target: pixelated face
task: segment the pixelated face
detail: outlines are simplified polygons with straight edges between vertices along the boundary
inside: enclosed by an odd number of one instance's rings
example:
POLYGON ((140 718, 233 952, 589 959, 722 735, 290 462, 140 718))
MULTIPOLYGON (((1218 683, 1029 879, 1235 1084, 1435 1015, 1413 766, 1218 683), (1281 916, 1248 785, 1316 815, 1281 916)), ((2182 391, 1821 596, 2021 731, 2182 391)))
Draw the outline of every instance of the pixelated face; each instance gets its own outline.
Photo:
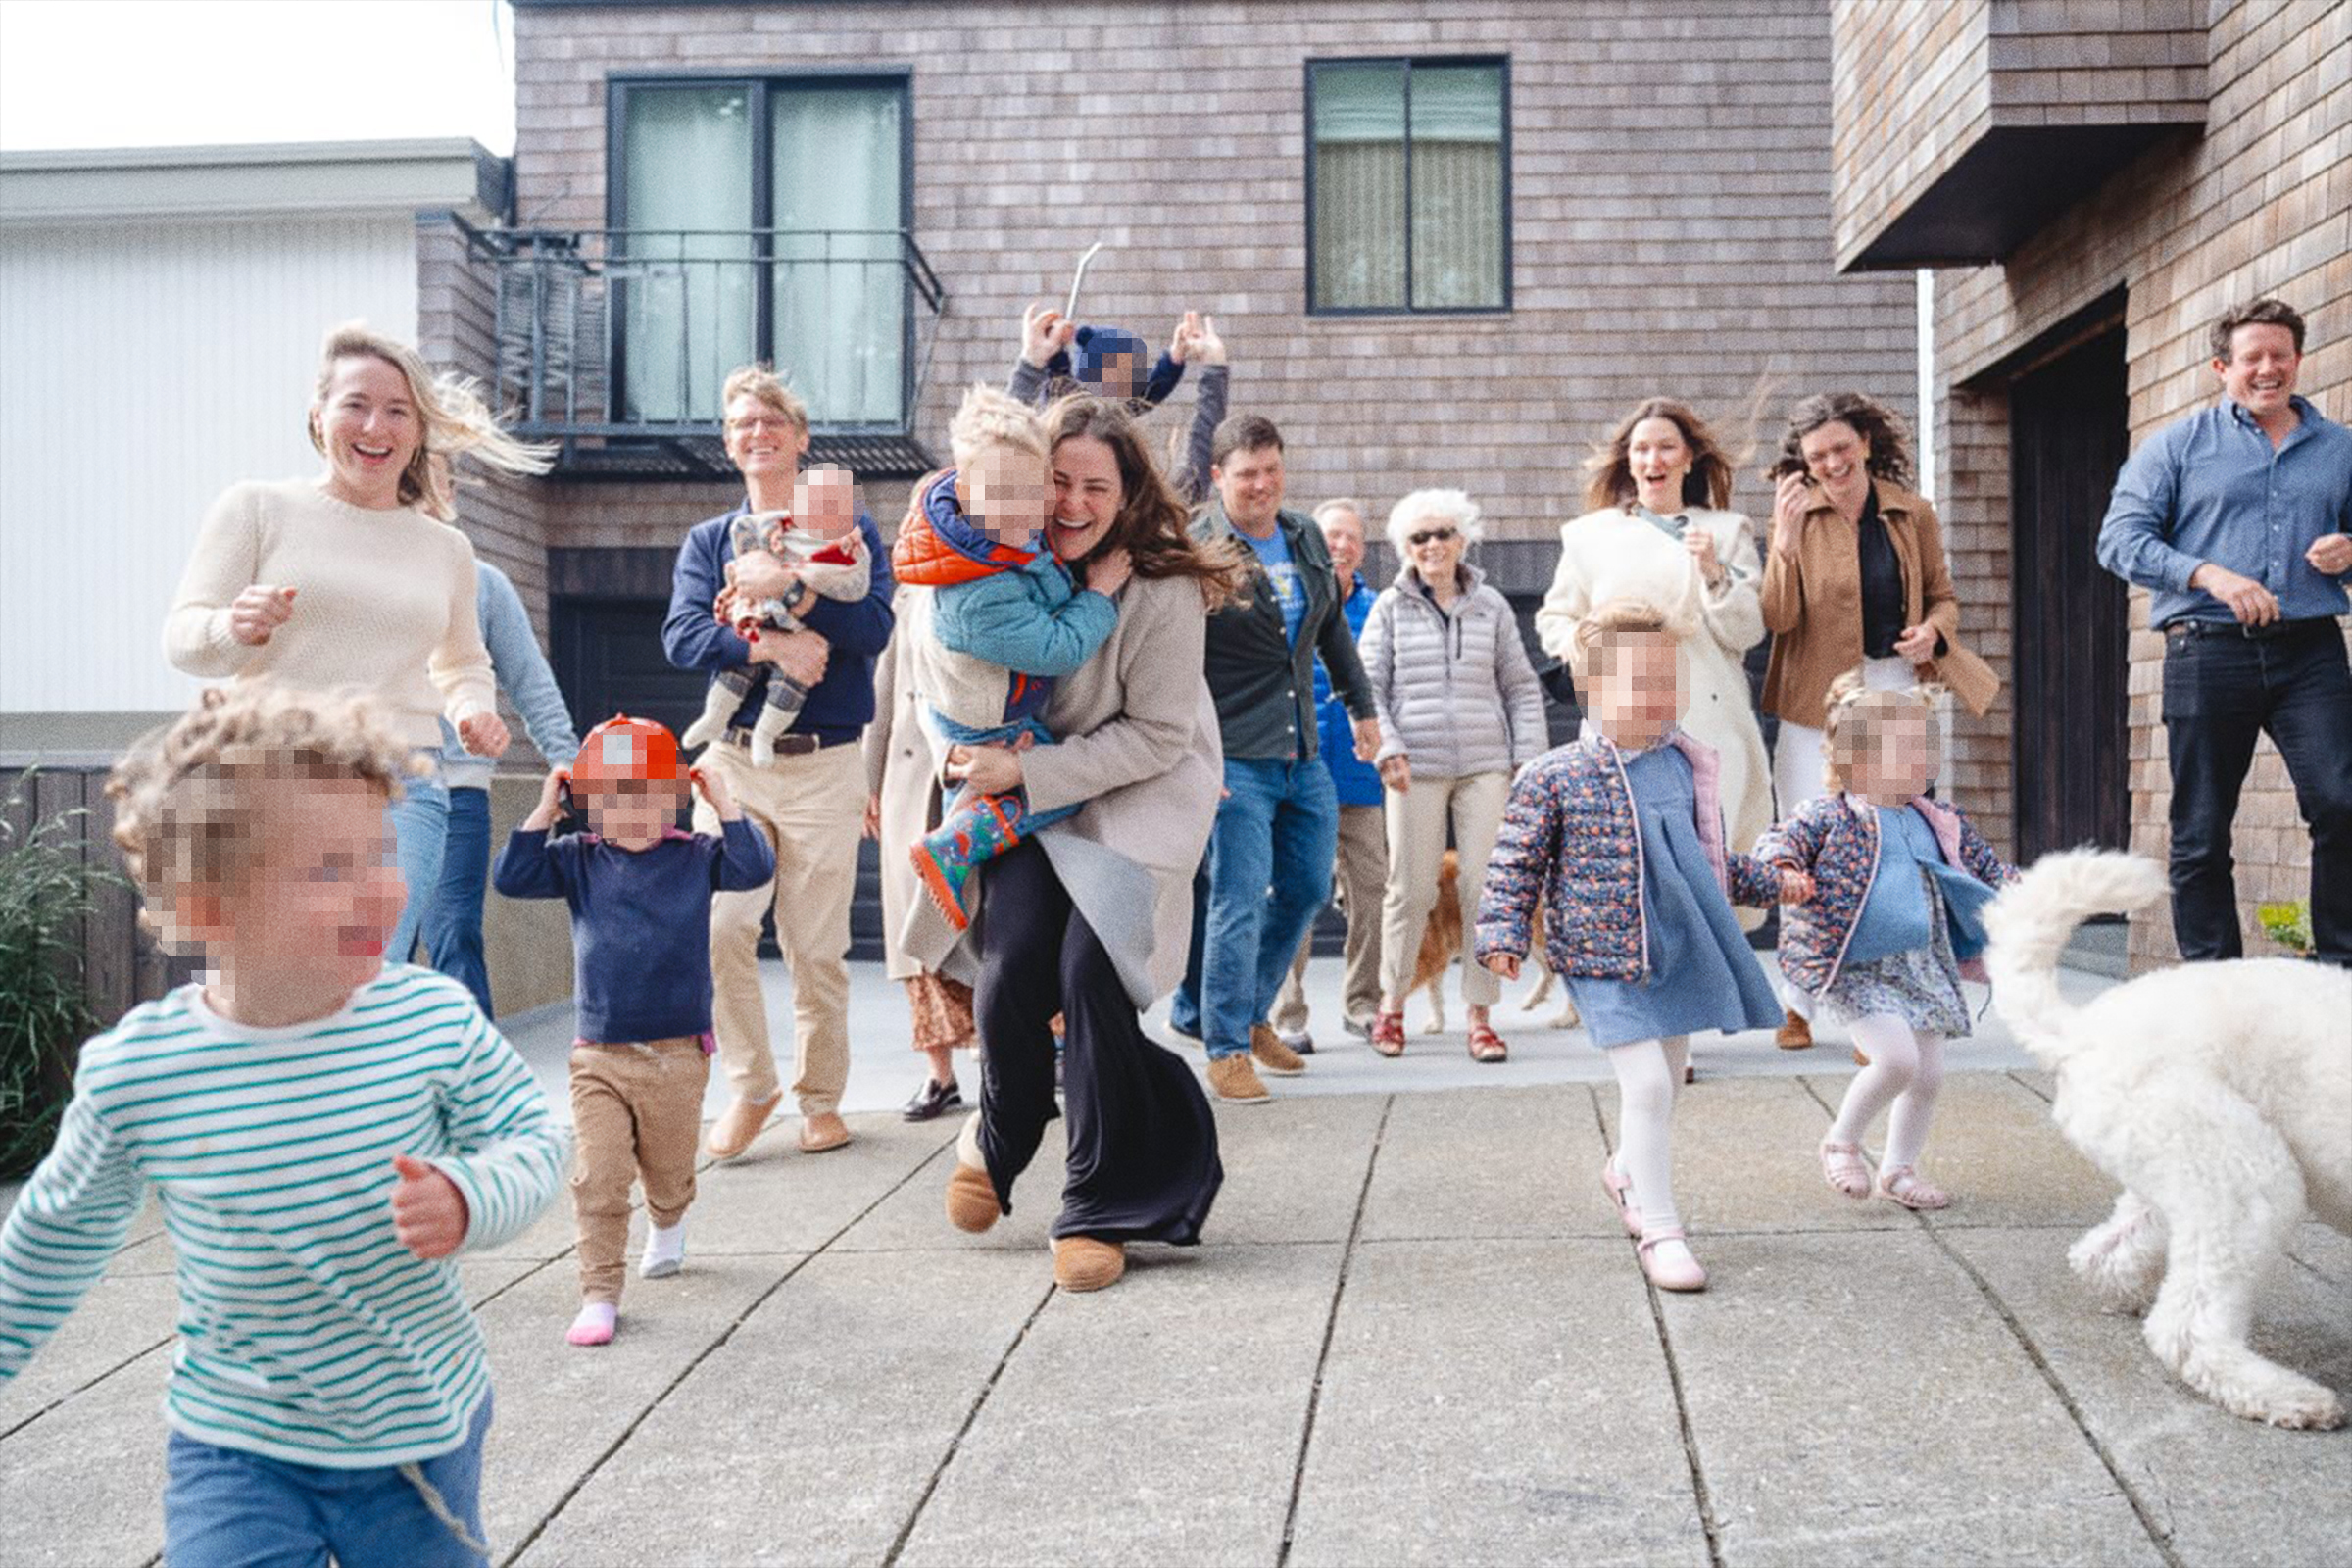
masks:
POLYGON ((1140 392, 1142 379, 1140 357, 1132 352, 1120 351, 1103 355, 1100 361, 1094 386, 1103 396, 1122 399, 1134 397, 1140 392))
POLYGON ((1857 749, 1849 772, 1848 784, 1852 791, 1878 804, 1899 804, 1924 794, 1936 773, 1935 738, 1929 712, 1923 708, 1907 707, 1872 714, 1863 744, 1857 749))
POLYGON ((1869 443, 1852 425, 1842 420, 1832 420, 1801 437, 1800 450, 1809 475, 1826 486, 1840 489, 1865 474, 1871 451, 1869 443))
POLYGON ((1222 465, 1212 468, 1212 476, 1229 520, 1261 534, 1273 525, 1285 494, 1286 480, 1282 450, 1269 445, 1261 449, 1233 451, 1222 465))
POLYGON ((1692 466, 1693 454, 1680 426, 1673 418, 1654 416, 1637 422, 1628 438, 1627 462, 1642 504, 1656 512, 1680 511, 1683 481, 1692 466))
POLYGON ((839 538, 855 527, 855 483, 849 469, 830 464, 813 466, 801 475, 795 485, 793 506, 795 525, 822 538, 839 538))
POLYGON ((1619 633, 1600 651, 1592 673, 1589 705, 1606 736, 1621 746, 1645 746, 1658 740, 1680 717, 1684 705, 1678 652, 1674 640, 1665 633, 1619 633))
POLYGON ((1466 543, 1458 520, 1442 514, 1428 514, 1418 520, 1404 537, 1405 553, 1423 582, 1444 584, 1454 579, 1466 543))
POLYGON ((724 412, 723 434, 728 458, 748 479, 780 477, 794 473, 810 438, 807 429, 772 405, 746 391, 729 401, 724 412))
POLYGON ((2212 362, 2229 397, 2259 418, 2285 413, 2296 384, 2300 361, 2291 330, 2281 323, 2263 322, 2242 324, 2231 332, 2230 359, 2212 362))
POLYGON ((397 367, 371 355, 348 355, 336 361, 315 416, 337 495, 344 500, 363 506, 387 507, 396 504, 399 482, 424 437, 421 418, 406 376, 397 367))
POLYGON ((616 779, 575 788, 575 797, 593 831, 608 843, 624 850, 641 850, 659 842, 673 824, 686 797, 686 784, 677 780, 616 779))
POLYGON ((994 444, 982 448, 958 468, 956 487, 958 500, 970 519, 993 539, 1014 545, 1026 544, 1045 527, 1049 509, 1049 464, 1046 460, 1008 445, 994 444))
POLYGON ((1338 507, 1324 512, 1318 518, 1318 523, 1331 556, 1337 577, 1344 588, 1360 568, 1365 553, 1365 527, 1362 517, 1351 508, 1338 507))
POLYGON ((1074 563, 1087 557, 1110 531, 1125 496, 1115 452, 1108 443, 1089 435, 1072 435, 1054 446, 1050 466, 1053 499, 1050 538, 1054 554, 1064 563, 1074 563))
POLYGON ((384 791, 361 779, 291 776, 245 785, 258 806, 247 827, 262 838, 256 855, 241 858, 231 886, 213 891, 225 931, 203 939, 215 958, 247 966, 293 965, 356 989, 380 970, 386 941, 404 904, 404 886, 396 865, 384 791))

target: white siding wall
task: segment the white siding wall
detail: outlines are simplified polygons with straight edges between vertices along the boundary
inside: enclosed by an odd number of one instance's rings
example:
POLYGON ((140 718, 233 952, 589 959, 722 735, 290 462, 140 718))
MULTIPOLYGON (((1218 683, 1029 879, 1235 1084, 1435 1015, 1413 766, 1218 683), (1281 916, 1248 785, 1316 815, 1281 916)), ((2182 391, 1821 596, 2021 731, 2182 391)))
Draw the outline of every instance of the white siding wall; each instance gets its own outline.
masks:
POLYGON ((163 710, 184 707, 198 683, 168 666, 161 652, 161 625, 202 515, 212 499, 232 481, 317 472, 304 422, 323 331, 353 317, 413 342, 417 323, 415 223, 405 217, 271 218, 11 228, 0 234, 0 712, 163 710))

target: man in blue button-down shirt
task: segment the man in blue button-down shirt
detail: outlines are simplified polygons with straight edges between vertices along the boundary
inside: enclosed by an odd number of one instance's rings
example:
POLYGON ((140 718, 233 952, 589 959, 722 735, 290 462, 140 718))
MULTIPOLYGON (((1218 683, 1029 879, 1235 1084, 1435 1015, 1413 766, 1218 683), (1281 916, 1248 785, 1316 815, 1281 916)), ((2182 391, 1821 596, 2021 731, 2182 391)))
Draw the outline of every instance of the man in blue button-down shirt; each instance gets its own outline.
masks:
POLYGON ((2133 453, 2121 471, 2098 540, 2098 559, 2109 570, 2153 591, 2150 622, 2167 636, 2163 704, 2173 783, 2171 866, 2177 945, 2187 960, 2233 958, 2243 952, 2230 847, 2239 794, 2260 734, 2269 733, 2286 764, 2311 837, 2311 924, 2317 956, 2352 967, 2352 679, 2338 618, 2350 608, 2344 583, 2352 571, 2352 434, 2294 393, 2306 328, 2297 312, 2267 298, 2230 311, 2213 330, 2214 368, 2227 400, 2168 426, 2133 453))

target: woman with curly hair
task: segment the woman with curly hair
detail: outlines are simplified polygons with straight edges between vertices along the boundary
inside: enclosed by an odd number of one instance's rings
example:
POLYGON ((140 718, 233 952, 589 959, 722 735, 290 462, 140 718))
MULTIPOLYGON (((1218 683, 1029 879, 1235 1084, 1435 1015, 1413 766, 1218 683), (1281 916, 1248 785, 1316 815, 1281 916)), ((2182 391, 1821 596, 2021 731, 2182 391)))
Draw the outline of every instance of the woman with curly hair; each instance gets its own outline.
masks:
MULTIPOLYGON (((1936 514, 1932 505, 1907 487, 1913 469, 1905 427, 1897 415, 1865 395, 1841 391, 1805 398, 1792 409, 1779 454, 1767 476, 1776 484, 1773 519, 1761 592, 1763 622, 1775 635, 1763 692, 1762 708, 1780 719, 1774 769, 1778 817, 1785 821, 1826 791, 1823 741, 1827 697, 1832 681, 1858 665, 1870 689, 1901 690, 1926 681, 1943 684, 1980 716, 1988 709, 2000 685, 1991 668, 1959 644, 1959 613, 1936 514)), ((1806 1019, 1790 1009, 1778 1038, 1786 1050, 1812 1044, 1806 1019)))
POLYGON ((1130 415, 1108 400, 1078 395, 1047 410, 1051 483, 1048 545, 1082 579, 1100 558, 1124 551, 1133 576, 1113 594, 1119 622, 1098 654, 1056 686, 1045 717, 1058 744, 1035 747, 953 746, 945 759, 948 777, 988 793, 1023 789, 1038 811, 1082 801, 1077 812, 981 866, 974 878, 971 926, 961 939, 928 904, 913 908, 905 945, 922 966, 972 980, 984 1054, 980 1111, 964 1128, 945 1200, 952 1223, 977 1233, 996 1223, 1055 1111, 1053 1016, 1065 1017, 1063 1079, 1069 1124, 1063 1208, 1054 1224, 1055 1281, 1067 1290, 1100 1290, 1121 1277, 1129 1241, 1194 1245, 1222 1179, 1213 1115, 1191 1065, 1144 1036, 1139 1015, 1180 979, 1189 947, 1192 883, 1215 818, 1222 774, 1218 724, 1202 669, 1206 617, 1246 581, 1239 555, 1193 541, 1186 510, 1154 466, 1130 415))

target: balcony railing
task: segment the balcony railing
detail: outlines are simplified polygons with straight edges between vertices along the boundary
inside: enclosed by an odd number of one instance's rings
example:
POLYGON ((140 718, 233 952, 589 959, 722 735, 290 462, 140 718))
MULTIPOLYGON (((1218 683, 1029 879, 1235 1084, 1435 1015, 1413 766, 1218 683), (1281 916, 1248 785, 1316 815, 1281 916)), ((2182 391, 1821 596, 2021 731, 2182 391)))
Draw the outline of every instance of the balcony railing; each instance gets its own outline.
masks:
POLYGON ((948 293, 920 249, 906 230, 503 230, 473 235, 474 255, 495 272, 498 403, 515 414, 517 434, 562 443, 567 469, 634 473, 728 471, 719 439, 721 383, 731 368, 756 360, 770 361, 808 405, 817 449, 868 469, 920 471, 928 461, 910 435, 948 293))

